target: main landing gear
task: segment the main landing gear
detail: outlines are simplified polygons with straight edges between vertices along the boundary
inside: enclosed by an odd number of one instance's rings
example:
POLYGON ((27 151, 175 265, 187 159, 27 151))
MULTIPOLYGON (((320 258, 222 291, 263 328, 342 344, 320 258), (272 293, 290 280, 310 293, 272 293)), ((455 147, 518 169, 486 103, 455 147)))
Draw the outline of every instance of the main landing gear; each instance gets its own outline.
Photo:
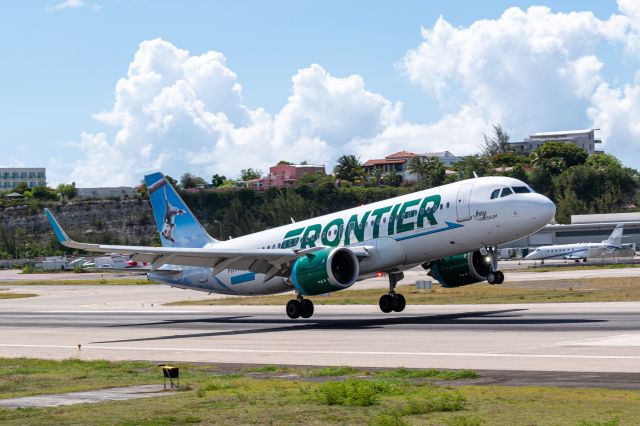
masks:
POLYGON ((389 273, 389 294, 384 295, 380 298, 379 302, 379 306, 382 312, 387 313, 392 312, 390 311, 400 312, 404 310, 406 305, 406 301, 405 297, 401 294, 395 293, 395 289, 397 282, 404 278, 404 274, 401 272, 397 273, 389 273))
POLYGON ((313 315, 314 311, 314 306, 312 301, 308 299, 304 299, 301 295, 297 299, 293 299, 288 302, 286 306, 286 312, 290 319, 295 319, 300 317, 305 318, 309 318, 313 315))

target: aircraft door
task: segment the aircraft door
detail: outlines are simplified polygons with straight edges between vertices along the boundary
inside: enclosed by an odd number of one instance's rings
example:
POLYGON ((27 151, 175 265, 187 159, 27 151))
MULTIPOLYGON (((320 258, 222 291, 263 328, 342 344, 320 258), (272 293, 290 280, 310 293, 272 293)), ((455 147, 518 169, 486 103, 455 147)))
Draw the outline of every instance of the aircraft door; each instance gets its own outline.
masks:
POLYGON ((459 189, 456 201, 456 205, 457 219, 460 222, 465 221, 471 219, 470 199, 472 191, 473 184, 468 184, 463 186, 459 189))

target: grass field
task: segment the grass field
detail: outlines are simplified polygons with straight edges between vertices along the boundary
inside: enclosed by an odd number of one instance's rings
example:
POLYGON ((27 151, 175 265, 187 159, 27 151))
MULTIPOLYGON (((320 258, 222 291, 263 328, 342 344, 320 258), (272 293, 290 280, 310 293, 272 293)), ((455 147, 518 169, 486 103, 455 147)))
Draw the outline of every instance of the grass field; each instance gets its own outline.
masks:
MULTIPOLYGON (((181 391, 166 397, 49 408, 0 409, 0 423, 5 425, 94 424, 147 425, 219 424, 237 425, 254 424, 344 424, 389 425, 421 424, 434 425, 505 425, 524 424, 547 425, 634 425, 640 417, 640 392, 619 390, 484 386, 469 385, 477 375, 474 371, 451 372, 432 370, 409 370, 403 369, 370 371, 345 367, 311 368, 289 368, 266 366, 231 370, 223 366, 177 364, 181 369, 181 391), (449 382, 430 383, 435 379, 445 379, 449 382)), ((86 390, 116 386, 161 383, 160 371, 155 364, 143 362, 120 362, 67 360, 59 362, 55 361, 19 359, 0 359, 0 398, 48 393, 86 390)))
POLYGON ((14 293, 4 293, 5 288, 4 290, 0 288, 0 300, 7 299, 25 298, 30 297, 34 297, 38 295, 34 294, 14 293))
MULTIPOLYGON (((438 285, 429 290, 419 290, 410 285, 398 286, 397 291, 405 296, 408 304, 485 304, 508 303, 580 302, 595 301, 640 301, 640 277, 630 277, 628 278, 598 278, 570 280, 537 281, 506 283, 502 285, 477 284, 456 288, 443 288, 438 285)), ((329 295, 310 297, 317 304, 377 304, 380 297, 387 290, 382 287, 378 289, 348 290, 336 292, 329 295)), ((175 302, 168 305, 285 305, 292 295, 276 295, 274 296, 237 297, 218 299, 207 299, 175 302)))
POLYGON ((561 265, 557 265, 539 266, 527 268, 525 272, 544 272, 567 271, 594 270, 603 269, 619 269, 636 268, 640 268, 640 264, 622 264, 582 265, 578 263, 570 264, 570 266, 561 265))

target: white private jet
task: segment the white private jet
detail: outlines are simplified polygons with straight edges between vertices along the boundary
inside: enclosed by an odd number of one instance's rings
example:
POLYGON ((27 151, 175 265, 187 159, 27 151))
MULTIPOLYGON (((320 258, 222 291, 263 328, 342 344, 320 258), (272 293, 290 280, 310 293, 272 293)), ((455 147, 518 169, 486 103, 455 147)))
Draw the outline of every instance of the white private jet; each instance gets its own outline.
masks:
POLYGON ((577 261, 581 259, 586 262, 590 252, 607 253, 611 253, 622 248, 622 244, 623 224, 617 224, 608 239, 598 243, 581 243, 558 245, 554 245, 542 246, 537 248, 526 256, 525 259, 530 260, 559 259, 573 259, 577 261))
POLYGON ((380 298, 379 305, 383 312, 402 311, 406 304, 405 297, 395 292, 396 283, 404 277, 403 271, 422 264, 444 287, 455 287, 485 281, 496 285, 504 280, 504 274, 497 270, 496 246, 538 231, 554 217, 555 205, 547 197, 536 193, 525 183, 509 177, 485 177, 466 180, 278 227, 225 241, 214 240, 203 228, 162 173, 153 173, 145 178, 157 227, 163 247, 107 245, 74 242, 69 238, 47 208, 46 215, 60 243, 68 247, 96 252, 129 254, 135 262, 148 262, 151 266, 148 279, 182 288, 234 295, 259 295, 295 291, 297 297, 287 303, 286 312, 290 318, 309 318, 314 312, 313 302, 305 297, 343 290, 366 278, 388 274, 390 291, 380 298))

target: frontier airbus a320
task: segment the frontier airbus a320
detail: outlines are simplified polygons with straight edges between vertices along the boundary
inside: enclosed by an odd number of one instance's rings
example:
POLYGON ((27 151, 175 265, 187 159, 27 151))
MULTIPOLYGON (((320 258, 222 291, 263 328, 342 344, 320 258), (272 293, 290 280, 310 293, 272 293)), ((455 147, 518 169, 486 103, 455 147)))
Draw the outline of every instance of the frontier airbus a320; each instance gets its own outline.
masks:
POLYGON ((69 239, 49 210, 45 212, 60 243, 68 247, 96 252, 129 254, 134 261, 151 263, 151 270, 148 275, 151 280, 182 288, 234 295, 259 295, 295 291, 297 297, 286 304, 286 313, 291 318, 309 318, 314 312, 313 302, 305 297, 344 290, 360 280, 382 274, 389 275, 389 291, 380 298, 379 306, 383 312, 402 311, 406 304, 405 297, 395 292, 396 283, 403 278, 403 271, 421 265, 445 287, 455 287, 483 281, 499 285, 505 277, 497 268, 496 246, 535 232, 547 224, 555 215, 555 204, 519 180, 505 177, 485 177, 466 180, 382 201, 224 241, 215 240, 203 228, 162 173, 156 173, 145 176, 157 227, 163 247, 108 245, 81 243, 69 239))

